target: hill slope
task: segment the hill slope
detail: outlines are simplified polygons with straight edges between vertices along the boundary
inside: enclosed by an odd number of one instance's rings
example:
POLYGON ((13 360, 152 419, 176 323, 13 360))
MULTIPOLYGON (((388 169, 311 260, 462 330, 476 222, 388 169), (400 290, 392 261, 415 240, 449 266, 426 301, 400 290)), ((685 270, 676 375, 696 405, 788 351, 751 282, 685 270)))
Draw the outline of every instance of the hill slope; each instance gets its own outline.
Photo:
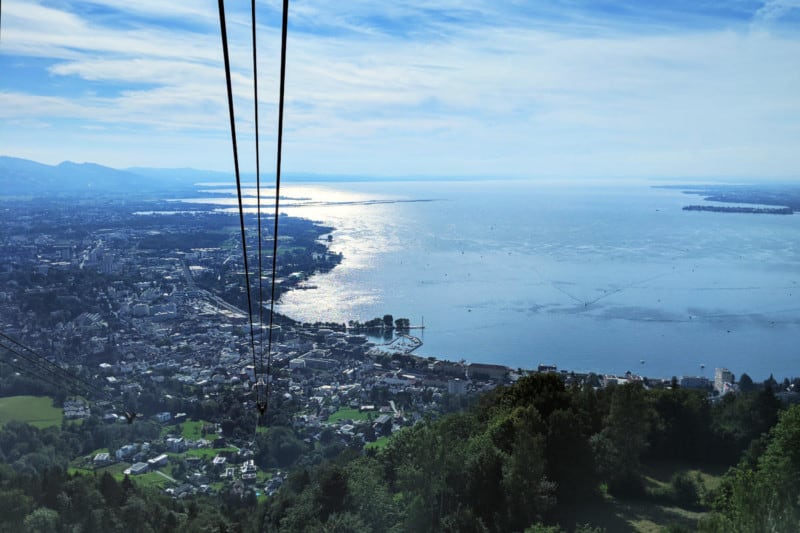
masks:
POLYGON ((114 193, 149 192, 175 189, 184 187, 195 180, 189 174, 172 176, 168 179, 163 177, 115 169, 92 163, 78 163, 66 161, 54 166, 14 157, 0 156, 0 190, 11 195, 39 195, 73 193, 114 193))

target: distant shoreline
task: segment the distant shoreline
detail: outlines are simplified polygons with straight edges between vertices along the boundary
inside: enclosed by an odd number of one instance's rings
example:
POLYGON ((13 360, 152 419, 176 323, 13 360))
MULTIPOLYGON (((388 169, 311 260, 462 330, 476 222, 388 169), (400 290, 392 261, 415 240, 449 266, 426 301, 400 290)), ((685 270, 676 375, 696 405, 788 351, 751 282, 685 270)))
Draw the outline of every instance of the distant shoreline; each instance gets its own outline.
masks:
POLYGON ((733 204, 746 204, 731 206, 696 204, 683 207, 683 211, 783 215, 790 215, 800 210, 800 187, 796 184, 765 184, 763 185, 745 185, 657 186, 662 189, 681 189, 683 194, 703 196, 703 201, 733 204))
POLYGON ((725 213, 737 213, 760 214, 787 215, 791 215, 795 212, 791 208, 787 207, 764 208, 754 207, 730 206, 696 205, 689 205, 682 208, 685 211, 699 211, 725 213))

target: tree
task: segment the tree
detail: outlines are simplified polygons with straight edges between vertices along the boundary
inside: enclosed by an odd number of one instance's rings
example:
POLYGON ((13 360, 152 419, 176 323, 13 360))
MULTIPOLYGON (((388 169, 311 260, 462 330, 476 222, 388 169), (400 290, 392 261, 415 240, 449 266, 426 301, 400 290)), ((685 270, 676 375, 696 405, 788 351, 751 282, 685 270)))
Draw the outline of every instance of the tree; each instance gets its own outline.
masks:
POLYGON ((603 430, 591 438, 596 462, 603 477, 609 481, 609 488, 613 491, 625 493, 638 493, 641 489, 641 457, 648 445, 648 433, 656 415, 647 402, 643 388, 638 384, 627 384, 613 388, 609 414, 605 417, 603 430))
POLYGON ((556 526, 548 526, 541 523, 537 523, 525 529, 524 533, 563 533, 563 531, 560 527, 556 526))
POLYGON ((441 531, 447 533, 488 533, 490 530, 486 526, 483 520, 476 516, 471 509, 467 508, 450 514, 444 517, 441 522, 441 531))
POLYGON ((499 388, 496 396, 489 394, 481 398, 481 402, 487 407, 490 412, 494 409, 496 404, 510 407, 531 405, 536 409, 543 419, 549 418, 550 414, 557 409, 569 408, 571 402, 564 385, 559 376, 553 373, 537 374, 521 378, 513 387, 499 388))
MULTIPOLYGON (((123 479, 120 485, 125 495, 131 494, 134 490, 134 486, 128 474, 125 474, 123 479)), ((185 462, 184 465, 185 467, 185 462)))
POLYGON ((739 390, 744 393, 752 391, 755 387, 753 382, 749 375, 743 372, 739 380, 739 390))
POLYGON ((293 465, 306 449, 306 445, 301 440, 297 438, 291 428, 281 426, 272 427, 265 433, 259 433, 256 437, 256 447, 255 460, 259 467, 263 468, 278 467, 284 468, 293 465))
MULTIPOLYGON (((184 459, 182 457, 173 459, 172 476, 177 479, 181 479, 185 477, 187 473, 187 465, 184 459)), ((131 480, 126 477, 129 481, 131 480)))
POLYGON ((24 522, 24 530, 29 533, 49 533, 56 531, 59 518, 58 513, 51 509, 41 506, 25 517, 24 522))
POLYGON ((347 512, 343 513, 337 513, 330 515, 320 530, 324 533, 366 533, 373 530, 367 527, 359 516, 352 513, 347 512))
POLYGON ((222 435, 228 437, 232 437, 234 434, 234 430, 236 426, 233 420, 229 419, 226 419, 221 422, 220 427, 222 431, 222 435))
POLYGON ((556 501, 555 496, 556 484, 547 478, 546 474, 549 466, 546 461, 546 426, 534 407, 516 409, 513 449, 510 455, 502 464, 502 485, 505 495, 508 530, 518 530, 533 522, 542 518, 546 512, 552 508, 556 501))
POLYGON ((712 441, 711 422, 711 408, 704 392, 688 389, 654 390, 649 393, 649 397, 653 399, 653 407, 658 415, 658 425, 653 427, 649 439, 648 458, 659 460, 705 461, 716 461, 718 453, 712 441))
POLYGON ((702 481, 699 483, 686 472, 677 472, 672 477, 670 481, 672 496, 677 504, 686 508, 693 508, 698 505, 700 497, 700 488, 702 481))
POLYGON ((119 484, 109 472, 105 471, 100 479, 100 491, 104 498, 108 506, 117 507, 124 503, 125 495, 119 484))
POLYGON ((381 474, 381 466, 377 460, 367 457, 362 457, 349 464, 347 468, 347 490, 354 502, 358 502, 358 514, 372 531, 387 531, 398 519, 397 507, 381 474))
POLYGON ((20 489, 13 489, 11 490, 0 490, 0 508, 2 511, 0 518, 1 523, 10 530, 15 529, 10 526, 21 525, 23 520, 33 507, 33 499, 20 489))
POLYGON ((734 462, 740 457, 741 453, 749 447, 753 441, 770 430, 777 420, 780 402, 769 387, 761 391, 739 394, 729 394, 722 397, 721 401, 715 404, 712 410, 712 429, 716 443, 716 451, 718 457, 730 463, 734 462))
POLYGON ((701 524, 701 531, 714 532, 735 532, 766 531, 783 532, 796 531, 800 517, 800 448, 797 444, 800 440, 800 406, 795 405, 782 413, 779 422, 769 434, 769 443, 753 469, 743 464, 726 474, 715 505, 716 512, 701 524))
POLYGON ((571 409, 558 409, 552 413, 547 422, 546 460, 547 468, 547 477, 557 485, 556 495, 559 502, 578 501, 594 489, 596 478, 594 474, 594 461, 589 441, 591 430, 586 415, 571 409))
MULTIPOLYGON (((783 413, 778 423, 771 432, 771 440, 765 452, 760 459, 758 467, 761 485, 771 491, 766 517, 768 524, 782 525, 788 531, 792 524, 796 527, 800 522, 800 406, 796 405, 783 413)), ((780 526, 772 530, 782 530, 780 526)))
POLYGON ((322 520, 327 520, 331 514, 345 512, 345 505, 348 495, 348 491, 347 480, 344 473, 340 467, 333 465, 322 471, 317 482, 316 501, 319 507, 319 515, 322 520))

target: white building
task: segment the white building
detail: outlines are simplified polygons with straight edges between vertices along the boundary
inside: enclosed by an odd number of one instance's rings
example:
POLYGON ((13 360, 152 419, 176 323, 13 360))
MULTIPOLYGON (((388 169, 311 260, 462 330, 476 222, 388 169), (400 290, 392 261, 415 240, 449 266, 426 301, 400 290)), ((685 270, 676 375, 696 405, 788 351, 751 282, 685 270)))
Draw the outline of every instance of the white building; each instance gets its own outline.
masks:
POLYGON ((93 461, 96 465, 100 464, 104 464, 109 462, 111 461, 111 457, 109 453, 103 452, 95 455, 93 461))
POLYGON ((167 465, 168 461, 168 454, 162 454, 148 461, 149 466, 155 469, 162 467, 167 465))
POLYGON ((715 370, 714 389, 722 395, 726 390, 725 384, 732 384, 734 380, 733 373, 726 368, 716 368, 715 370))
POLYGON ((130 456, 134 455, 138 451, 139 447, 134 444, 129 444, 122 447, 116 451, 115 455, 118 460, 123 460, 130 456))
POLYGON ((132 475, 138 475, 142 474, 147 473, 149 469, 149 465, 147 463, 139 462, 134 464, 128 469, 123 472, 132 475))

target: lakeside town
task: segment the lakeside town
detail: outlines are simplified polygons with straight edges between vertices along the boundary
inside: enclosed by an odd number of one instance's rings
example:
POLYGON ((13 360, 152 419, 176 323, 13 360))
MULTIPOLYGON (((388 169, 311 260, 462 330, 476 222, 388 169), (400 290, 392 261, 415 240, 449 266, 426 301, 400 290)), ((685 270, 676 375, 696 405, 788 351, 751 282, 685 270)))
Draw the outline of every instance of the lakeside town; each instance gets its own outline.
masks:
MULTIPOLYGON (((270 375, 266 376, 263 327, 258 324, 255 351, 251 349, 240 256, 229 231, 221 229, 220 220, 230 225, 230 216, 198 211, 164 214, 163 205, 112 200, 88 200, 80 209, 57 202, 31 200, 22 210, 4 204, 0 213, 0 330, 78 379, 38 390, 61 401, 65 423, 126 426, 126 411, 136 413, 134 424, 158 429, 130 442, 117 438, 71 462, 75 471, 104 472, 147 480, 176 497, 227 490, 273 495, 285 481, 288 469, 306 450, 352 448, 358 451, 381 448, 392 435, 421 420, 458 409, 480 393, 536 372, 557 373, 567 386, 605 387, 636 381, 649 388, 679 387, 705 390, 714 399, 748 385, 744 377, 719 367, 712 376, 648 377, 629 372, 614 374, 575 373, 544 362, 533 369, 514 369, 495 364, 443 360, 413 355, 420 341, 410 333, 408 319, 386 315, 365 323, 333 324, 302 324, 281 316, 274 325, 270 375), (270 380, 269 416, 258 421, 253 387, 260 377, 270 380), (277 426, 291 430, 279 444, 268 441, 277 426)), ((277 283, 281 290, 300 290, 311 274, 335 267, 339 257, 329 252, 331 229, 288 217, 277 283)), ((1 362, 14 365, 16 378, 38 377, 42 367, 5 352, 1 362)), ((799 402, 794 382, 776 383, 776 395, 785 403, 799 402)))

